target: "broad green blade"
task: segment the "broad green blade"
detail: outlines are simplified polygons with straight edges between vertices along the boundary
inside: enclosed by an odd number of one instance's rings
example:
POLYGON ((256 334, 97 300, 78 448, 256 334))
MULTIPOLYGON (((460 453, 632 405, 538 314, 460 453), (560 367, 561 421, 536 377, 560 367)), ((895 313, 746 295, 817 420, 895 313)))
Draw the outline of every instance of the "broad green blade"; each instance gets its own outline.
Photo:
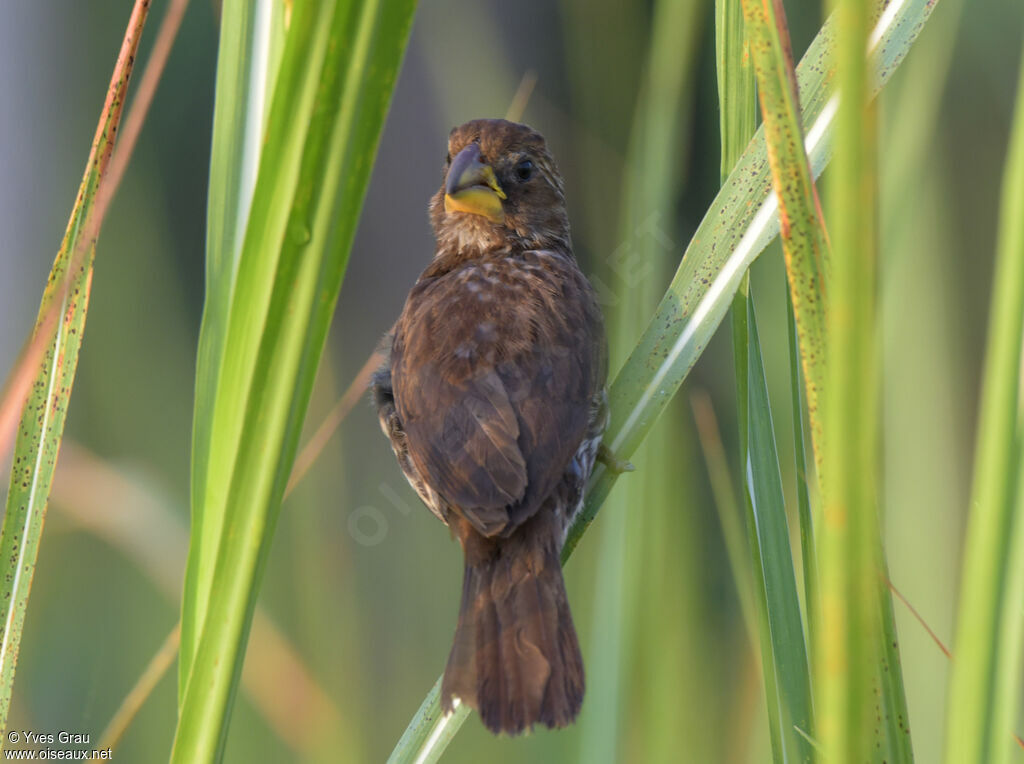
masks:
MULTIPOLYGON (((198 346, 192 446, 192 513, 190 565, 210 567, 223 521, 222 506, 219 514, 202 502, 208 482, 207 471, 211 460, 212 414, 216 400, 219 368, 216 360, 223 356, 231 297, 236 279, 238 261, 259 162, 268 92, 270 28, 266 21, 271 0, 225 0, 222 7, 207 214, 205 301, 198 346)), ((208 590, 200 593, 195 574, 188 574, 183 593, 183 611, 194 615, 184 621, 180 647, 178 697, 180 705, 196 645, 200 603, 208 600, 208 590)))
MULTIPOLYGON (((194 510, 200 525, 194 533, 186 577, 187 602, 183 614, 183 636, 192 640, 172 758, 176 762, 211 762, 221 757, 259 583, 327 332, 347 262, 379 136, 410 27, 415 2, 296 2, 292 5, 263 140, 258 171, 233 285, 222 313, 224 338, 211 337, 211 356, 200 359, 197 386, 212 385, 212 404, 196 427, 196 441, 204 444, 208 459, 195 469, 194 510)), ((246 119, 262 121, 260 109, 248 108, 246 119)))
POLYGON ((108 167, 149 3, 144 0, 136 0, 116 63, 86 167, 62 244, 52 267, 35 328, 36 338, 49 331, 53 336, 45 352, 42 365, 23 410, 17 434, 5 516, 0 534, 0 559, 4 560, 0 593, 5 604, 0 649, 0 733, 6 728, 21 637, 46 509, 61 442, 86 319, 91 283, 95 241, 84 240, 102 179, 108 167))
MULTIPOLYGON (((605 439, 620 458, 629 458, 680 385, 720 323, 747 268, 779 231, 762 133, 758 132, 714 201, 685 252, 682 263, 648 327, 610 387, 612 422, 605 439)), ((836 24, 830 19, 815 38, 797 70, 808 156, 814 176, 819 175, 829 160, 831 133, 838 103, 830 63, 836 24)), ((934 0, 906 0, 882 14, 873 31, 869 51, 876 93, 903 59, 934 9, 934 0)), ((432 733, 421 748, 410 744, 414 737, 404 735, 390 758, 395 762, 427 760, 440 754, 467 715, 460 712, 442 718, 436 702, 424 702, 409 726, 422 728, 428 718, 432 733)), ((598 465, 584 508, 569 534, 562 554, 567 559, 608 495, 618 476, 598 465)))
POLYGON ((1022 58, 1014 118, 1002 191, 999 229, 974 476, 951 675, 948 719, 946 761, 950 764, 965 762, 1007 762, 1014 744, 1012 736, 1020 702, 1022 633, 1024 629, 1024 484, 1024 438, 1019 407, 1021 340, 1024 329, 1024 178, 1024 62, 1022 58))

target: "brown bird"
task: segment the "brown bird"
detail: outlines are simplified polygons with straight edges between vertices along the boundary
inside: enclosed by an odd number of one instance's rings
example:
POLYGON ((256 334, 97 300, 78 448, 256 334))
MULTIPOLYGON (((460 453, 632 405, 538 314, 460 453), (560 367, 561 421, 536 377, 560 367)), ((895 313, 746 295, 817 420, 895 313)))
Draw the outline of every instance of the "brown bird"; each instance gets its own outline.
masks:
POLYGON ((501 120, 474 120, 451 131, 442 185, 429 204, 437 244, 433 260, 414 285, 386 345, 390 357, 371 383, 379 418, 405 476, 423 500, 461 542, 465 557, 463 592, 456 633, 442 683, 442 708, 450 712, 456 699, 477 709, 485 725, 494 733, 518 734, 537 723, 562 728, 578 715, 584 691, 584 670, 560 568, 560 554, 568 528, 580 508, 608 418, 605 387, 607 346, 596 296, 573 256, 562 180, 543 137, 530 127, 501 120))

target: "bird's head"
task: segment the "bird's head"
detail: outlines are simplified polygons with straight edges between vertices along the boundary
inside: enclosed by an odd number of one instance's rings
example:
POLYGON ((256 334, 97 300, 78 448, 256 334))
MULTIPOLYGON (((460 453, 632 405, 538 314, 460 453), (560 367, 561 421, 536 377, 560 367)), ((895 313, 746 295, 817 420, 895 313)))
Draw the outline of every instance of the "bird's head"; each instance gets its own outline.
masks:
POLYGON ((562 179, 542 136, 530 127, 501 119, 471 121, 450 131, 442 186, 431 200, 430 214, 440 254, 482 253, 507 248, 570 250, 570 239, 562 179))

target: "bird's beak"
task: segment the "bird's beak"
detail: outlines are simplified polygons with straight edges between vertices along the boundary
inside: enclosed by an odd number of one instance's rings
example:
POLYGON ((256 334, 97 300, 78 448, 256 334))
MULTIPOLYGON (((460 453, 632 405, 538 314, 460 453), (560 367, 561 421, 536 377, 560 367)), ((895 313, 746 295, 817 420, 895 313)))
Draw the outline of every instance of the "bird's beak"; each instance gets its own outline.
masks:
POLYGON ((464 212, 482 216, 496 223, 503 223, 505 218, 502 202, 507 197, 498 182, 492 167, 480 161, 480 149, 478 143, 471 143, 460 152, 452 161, 448 172, 445 189, 445 212, 464 212))

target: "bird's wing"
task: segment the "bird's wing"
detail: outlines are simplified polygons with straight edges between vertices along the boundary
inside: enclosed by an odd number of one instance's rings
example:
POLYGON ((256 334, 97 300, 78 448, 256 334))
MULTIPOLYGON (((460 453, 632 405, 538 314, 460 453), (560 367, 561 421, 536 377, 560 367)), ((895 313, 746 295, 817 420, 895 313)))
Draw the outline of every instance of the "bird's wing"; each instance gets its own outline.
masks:
POLYGON ((396 407, 407 437, 408 454, 427 483, 452 508, 486 535, 509 532, 534 513, 554 488, 586 433, 593 395, 604 385, 604 342, 600 314, 590 286, 569 257, 551 252, 527 252, 522 255, 472 263, 439 275, 423 277, 412 290, 396 329, 392 355, 392 381, 396 407))

